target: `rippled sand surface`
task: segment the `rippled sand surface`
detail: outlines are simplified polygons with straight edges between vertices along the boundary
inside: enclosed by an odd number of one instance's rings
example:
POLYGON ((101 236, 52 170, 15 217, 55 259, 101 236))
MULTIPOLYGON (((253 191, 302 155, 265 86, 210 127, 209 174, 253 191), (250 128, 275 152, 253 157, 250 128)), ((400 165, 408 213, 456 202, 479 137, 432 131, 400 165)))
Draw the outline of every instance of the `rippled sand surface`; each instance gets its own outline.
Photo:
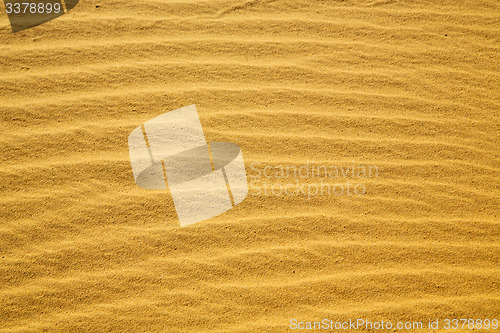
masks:
POLYGON ((498 1, 392 1, 388 0, 304 1, 83 1, 68 14, 38 27, 12 34, 2 3, 0 21, 0 332, 289 332, 291 319, 310 321, 328 319, 339 321, 360 318, 398 322, 453 318, 500 318, 500 195, 499 180, 500 106, 499 7, 498 1), (164 191, 145 190, 134 185, 126 141, 129 133, 143 122, 162 113, 196 103, 207 141, 229 141, 241 146, 251 184, 249 196, 233 210, 192 226, 180 228, 171 197, 164 191), (276 177, 279 167, 298 168, 305 166, 377 166, 379 177, 276 177), (365 195, 286 195, 278 190, 297 181, 313 188, 324 183, 364 183, 365 195))

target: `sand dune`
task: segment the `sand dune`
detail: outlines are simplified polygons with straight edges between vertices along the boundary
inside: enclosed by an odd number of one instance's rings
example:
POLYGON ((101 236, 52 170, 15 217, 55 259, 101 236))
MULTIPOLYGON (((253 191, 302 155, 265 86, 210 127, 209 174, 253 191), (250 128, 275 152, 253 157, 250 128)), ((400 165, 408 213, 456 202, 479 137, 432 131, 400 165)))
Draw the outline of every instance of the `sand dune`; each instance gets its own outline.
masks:
POLYGON ((366 319, 374 321, 411 322, 450 318, 500 319, 500 199, 499 178, 500 108, 499 5, 497 1, 350 1, 85 1, 55 21, 13 34, 3 7, 0 16, 0 150, 0 332, 288 332, 291 318, 300 321, 366 319), (237 208, 190 227, 180 228, 171 196, 163 191, 143 190, 134 184, 126 141, 131 130, 161 113, 196 103, 207 141, 229 141, 242 147, 251 193, 237 208), (293 177, 258 177, 258 171, 305 166, 350 166, 354 165, 377 166, 379 177, 353 178, 293 177), (278 189, 297 181, 312 187, 349 181, 364 184, 364 195, 265 195, 265 187, 278 189))

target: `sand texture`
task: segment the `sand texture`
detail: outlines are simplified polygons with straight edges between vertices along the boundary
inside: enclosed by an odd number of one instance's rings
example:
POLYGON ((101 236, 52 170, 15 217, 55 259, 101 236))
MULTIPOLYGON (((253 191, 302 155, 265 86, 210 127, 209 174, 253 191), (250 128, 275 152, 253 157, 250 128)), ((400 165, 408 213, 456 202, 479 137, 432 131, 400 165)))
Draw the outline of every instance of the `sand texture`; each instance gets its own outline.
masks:
POLYGON ((495 0, 393 1, 389 0, 287 1, 162 0, 110 1, 82 0, 70 13, 32 29, 12 34, 2 2, 0 21, 0 332, 292 332, 289 320, 312 321, 326 318, 336 321, 363 318, 395 322, 451 318, 500 319, 500 111, 500 3, 495 0), (235 142, 242 151, 251 186, 248 197, 233 210, 181 229, 171 197, 166 190, 144 190, 134 184, 127 144, 129 132, 154 116, 191 104, 196 104, 207 141, 235 142), (334 165, 345 167, 353 165, 377 166, 379 176, 362 178, 275 177, 279 167, 334 165), (323 181, 346 183, 363 181, 365 195, 292 195, 263 193, 263 182, 276 188, 294 182, 317 186, 323 181), (273 176, 257 178, 257 170, 273 170, 273 176))

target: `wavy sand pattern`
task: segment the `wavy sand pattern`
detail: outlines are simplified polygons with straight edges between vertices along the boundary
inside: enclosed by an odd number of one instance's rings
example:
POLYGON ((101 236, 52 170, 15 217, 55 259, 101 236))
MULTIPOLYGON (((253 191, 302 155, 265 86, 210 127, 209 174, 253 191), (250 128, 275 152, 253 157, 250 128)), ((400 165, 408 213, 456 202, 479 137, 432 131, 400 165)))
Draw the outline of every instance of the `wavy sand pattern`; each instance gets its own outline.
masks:
MULTIPOLYGON (((0 148, 0 331, 11 332, 288 332, 291 318, 302 320, 365 318, 372 320, 421 321, 436 318, 500 318, 500 195, 499 180, 500 106, 499 65, 500 6, 497 1, 381 1, 373 0, 317 1, 172 1, 162 0, 106 1, 84 0, 69 14, 35 28, 12 34, 3 7, 0 17, 0 148), (268 167, 314 165, 377 165, 380 176, 364 179, 366 195, 265 196, 257 185, 244 202, 229 212, 187 228, 179 228, 171 197, 165 192, 139 189, 133 182, 126 140, 133 128, 158 114, 196 103, 207 140, 234 142, 241 146, 247 166, 268 167)), ((296 181, 292 177, 264 179, 271 187, 296 181)), ((319 185, 321 178, 300 179, 308 185, 319 185)))

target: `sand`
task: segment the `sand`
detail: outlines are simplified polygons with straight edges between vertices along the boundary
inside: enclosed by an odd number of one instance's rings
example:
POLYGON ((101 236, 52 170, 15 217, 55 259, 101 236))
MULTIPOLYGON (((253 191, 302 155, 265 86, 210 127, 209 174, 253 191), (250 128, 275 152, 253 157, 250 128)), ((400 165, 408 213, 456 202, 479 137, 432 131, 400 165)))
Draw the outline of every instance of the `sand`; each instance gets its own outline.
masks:
POLYGON ((363 318, 373 321, 414 322, 440 319, 440 332, 445 318, 500 319, 499 145, 500 141, 499 8, 498 1, 392 1, 388 0, 304 1, 83 1, 69 13, 40 26, 13 34, 2 5, 0 17, 0 192, 0 332, 290 332, 292 319, 303 322, 327 319, 336 322, 363 318), (251 185, 248 197, 233 210, 181 229, 169 192, 140 189, 133 180, 126 138, 134 128, 159 114, 196 103, 207 141, 227 141, 240 145, 251 185), (280 165, 290 169, 304 166, 350 167, 377 166, 378 177, 278 177, 280 165), (298 182, 312 190, 322 182, 363 184, 365 193, 309 195, 280 193, 280 187, 298 182), (266 167, 273 175, 257 177, 266 167), (264 183, 276 192, 264 194, 264 183))

